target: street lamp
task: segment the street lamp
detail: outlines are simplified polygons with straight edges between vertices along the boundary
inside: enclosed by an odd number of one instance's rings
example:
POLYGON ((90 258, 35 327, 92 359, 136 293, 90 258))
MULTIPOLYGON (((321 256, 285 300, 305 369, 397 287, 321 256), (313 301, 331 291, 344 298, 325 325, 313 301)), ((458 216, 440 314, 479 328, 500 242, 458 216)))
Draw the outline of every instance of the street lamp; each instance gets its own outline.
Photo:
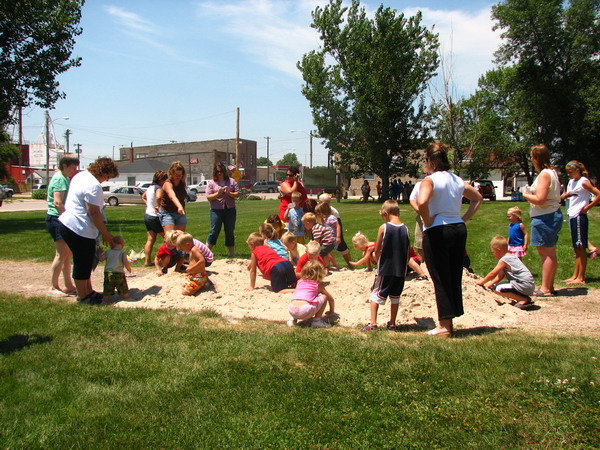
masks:
POLYGON ((310 168, 314 167, 313 166, 313 137, 315 137, 315 136, 312 129, 308 132, 301 130, 290 130, 291 133, 300 132, 305 134, 309 136, 310 140, 310 168))
POLYGON ((63 117, 52 120, 51 121, 49 113, 46 109, 45 114, 45 124, 46 146, 46 187, 48 190, 49 182, 49 172, 50 150, 50 127, 53 122, 60 119, 65 120, 69 120, 69 117, 63 117))

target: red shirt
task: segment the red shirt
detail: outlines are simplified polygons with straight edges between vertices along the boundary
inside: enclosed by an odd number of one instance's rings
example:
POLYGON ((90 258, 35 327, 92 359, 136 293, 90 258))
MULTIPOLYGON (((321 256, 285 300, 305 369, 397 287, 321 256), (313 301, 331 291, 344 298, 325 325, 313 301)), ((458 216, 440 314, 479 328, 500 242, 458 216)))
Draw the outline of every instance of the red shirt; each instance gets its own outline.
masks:
MULTIPOLYGON (((307 253, 306 253, 300 257, 297 264, 296 269, 296 273, 301 273, 303 267, 309 259, 307 253)), ((318 261, 326 268, 325 263, 322 257, 318 256, 318 261)))
POLYGON ((271 248, 263 245, 262 246, 258 246, 252 250, 252 254, 256 256, 258 267, 263 276, 268 280, 270 280, 270 274, 273 267, 277 264, 288 260, 281 257, 271 248))
MULTIPOLYGON (((280 201, 280 205, 279 216, 282 221, 284 221, 284 216, 285 212, 288 208, 289 203, 291 203, 291 194, 289 195, 281 196, 280 201)), ((302 183, 298 180, 297 192, 301 193, 302 197, 299 203, 301 207, 307 198, 307 195, 304 187, 302 183)), ((286 180, 281 183, 287 183, 291 189, 292 185, 293 187, 293 183, 286 180)))

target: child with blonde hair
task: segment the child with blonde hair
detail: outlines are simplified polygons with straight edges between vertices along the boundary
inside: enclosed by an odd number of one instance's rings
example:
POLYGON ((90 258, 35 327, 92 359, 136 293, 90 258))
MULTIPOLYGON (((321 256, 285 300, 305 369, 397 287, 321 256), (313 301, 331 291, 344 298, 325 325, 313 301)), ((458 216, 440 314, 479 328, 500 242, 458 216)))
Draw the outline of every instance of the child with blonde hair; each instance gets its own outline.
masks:
POLYGON ((522 257, 526 255, 529 241, 529 236, 526 228, 522 221, 522 213, 519 207, 510 207, 507 212, 507 218, 510 223, 508 229, 508 252, 522 259, 522 257))
POLYGON ((326 268, 325 262, 321 256, 319 255, 321 246, 317 241, 310 241, 306 246, 306 253, 300 257, 297 263, 295 271, 296 271, 296 277, 299 279, 301 275, 302 267, 309 261, 317 261, 323 265, 326 268))
POLYGON ((124 248, 125 242, 122 236, 116 235, 113 238, 111 249, 104 251, 100 257, 100 261, 106 261, 104 272, 104 278, 103 301, 114 294, 115 289, 120 296, 125 299, 129 298, 129 290, 126 279, 125 272, 125 268, 131 275, 132 269, 124 248))
POLYGON ((279 238, 276 230, 271 224, 267 223, 262 223, 259 228, 259 232, 263 238, 265 245, 273 249, 280 257, 288 259, 288 253, 286 248, 279 238))
POLYGON ((293 326, 299 320, 306 320, 313 319, 311 322, 311 327, 318 328, 324 328, 332 326, 322 319, 323 313, 328 303, 330 309, 326 314, 334 314, 334 300, 330 293, 326 290, 322 282, 325 275, 326 271, 323 265, 317 261, 308 261, 303 268, 291 301, 288 306, 288 312, 290 313, 291 319, 287 322, 289 326, 293 326))
POLYGON ((185 271, 188 276, 188 280, 184 286, 182 293, 184 295, 193 295, 204 287, 208 282, 208 276, 206 272, 206 267, 210 266, 214 259, 214 255, 208 246, 196 239, 190 234, 184 232, 179 235, 176 242, 177 249, 189 254, 189 264, 185 271))
POLYGON ((282 236, 281 241, 286 248, 288 252, 288 257, 294 266, 296 266, 300 257, 306 253, 306 247, 302 244, 297 243, 297 237, 291 232, 287 232, 282 236))
POLYGON ((511 299, 511 304, 520 309, 527 309, 532 303, 530 296, 535 292, 535 284, 533 276, 529 270, 517 256, 508 252, 508 244, 506 239, 502 236, 495 236, 490 243, 490 248, 494 256, 498 261, 497 266, 482 279, 475 284, 492 289, 495 294, 511 299), (509 282, 500 284, 498 283, 506 276, 509 282))
POLYGON ((384 305, 389 296, 390 300, 390 320, 385 327, 389 330, 396 330, 396 321, 400 299, 404 286, 406 276, 410 245, 408 228, 400 221, 398 203, 394 200, 386 200, 381 207, 380 214, 384 222, 379 228, 374 252, 377 259, 377 271, 370 299, 370 307, 371 319, 370 323, 363 327, 361 331, 370 331, 378 329, 377 318, 379 305, 384 305))
POLYGON ((159 248, 154 260, 157 271, 156 274, 160 276, 167 273, 168 269, 174 266, 176 271, 184 271, 183 260, 183 253, 177 250, 177 239, 182 232, 181 230, 171 230, 165 232, 164 239, 164 243, 159 248))
POLYGON ((318 198, 320 202, 329 205, 331 210, 331 214, 335 217, 338 223, 336 228, 337 232, 336 237, 336 245, 335 250, 343 257, 347 264, 350 269, 355 268, 351 263, 350 265, 351 259, 349 249, 347 244, 345 241, 343 231, 344 231, 342 221, 339 212, 336 208, 331 205, 331 196, 326 193, 322 193, 318 198))
POLYGON ((292 202, 288 204, 288 206, 284 214, 284 220, 288 221, 288 230, 295 236, 298 243, 303 245, 305 242, 305 230, 302 221, 302 216, 304 215, 304 211, 301 205, 302 195, 299 191, 294 191, 291 195, 292 202))
POLYGON ((255 288, 257 269, 258 268, 264 277, 271 282, 271 287, 274 292, 279 292, 287 288, 295 287, 297 281, 292 263, 288 260, 279 256, 273 249, 263 244, 264 240, 261 234, 255 232, 250 234, 247 240, 247 244, 251 251, 251 260, 248 269, 250 273, 250 286, 245 290, 252 290, 255 288))
POLYGON ((355 249, 363 252, 362 258, 357 261, 348 263, 354 266, 367 265, 366 272, 373 271, 372 266, 376 265, 377 261, 374 254, 375 248, 375 242, 371 242, 364 234, 358 232, 352 237, 352 242, 355 249))
POLYGON ((312 233, 312 240, 318 242, 320 245, 320 250, 319 255, 325 260, 327 260, 327 256, 333 251, 335 244, 335 239, 330 229, 317 222, 317 216, 313 213, 305 213, 302 219, 305 229, 312 233))

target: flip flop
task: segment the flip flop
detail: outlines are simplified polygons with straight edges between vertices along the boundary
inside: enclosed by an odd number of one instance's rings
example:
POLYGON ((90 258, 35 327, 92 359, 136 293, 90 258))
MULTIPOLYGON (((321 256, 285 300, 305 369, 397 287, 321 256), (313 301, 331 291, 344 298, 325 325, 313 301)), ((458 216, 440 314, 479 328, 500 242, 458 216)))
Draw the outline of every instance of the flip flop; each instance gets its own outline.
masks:
POLYGON ((48 295, 55 297, 67 297, 70 295, 67 293, 62 291, 62 290, 50 288, 48 292, 48 295))
POLYGON ((98 305, 102 303, 103 295, 104 294, 94 291, 92 291, 92 292, 83 298, 77 298, 76 301, 80 303, 90 302, 89 303, 89 304, 94 305, 98 305))
POLYGON ((521 310, 526 310, 531 306, 535 303, 534 302, 530 300, 525 303, 515 303, 513 306, 521 310))
POLYGON ((539 290, 535 290, 532 296, 537 297, 553 297, 556 295, 556 291, 546 293, 541 290, 537 289, 539 290))
POLYGON ((595 248, 590 254, 590 259, 596 259, 598 256, 598 248, 595 248))

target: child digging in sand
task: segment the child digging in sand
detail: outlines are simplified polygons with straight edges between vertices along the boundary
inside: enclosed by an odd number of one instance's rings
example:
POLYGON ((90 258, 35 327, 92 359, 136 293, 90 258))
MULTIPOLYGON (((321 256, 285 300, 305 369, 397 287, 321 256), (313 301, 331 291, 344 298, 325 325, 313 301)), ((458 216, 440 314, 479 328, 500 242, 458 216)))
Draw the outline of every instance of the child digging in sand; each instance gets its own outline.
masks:
POLYGON ((292 326, 296 324, 298 320, 306 320, 313 319, 309 325, 314 328, 327 328, 332 325, 321 318, 328 303, 330 309, 326 315, 334 314, 334 300, 330 293, 324 287, 322 281, 326 273, 324 266, 317 261, 308 261, 302 269, 300 280, 298 282, 291 301, 288 306, 288 311, 292 318, 287 322, 288 326, 292 326))
POLYGON ((302 270, 305 264, 309 261, 317 261, 325 267, 325 262, 319 254, 321 246, 317 241, 310 241, 306 246, 306 253, 299 258, 296 267, 296 278, 300 279, 302 270))
POLYGON ((475 284, 492 289, 495 294, 511 299, 509 302, 519 309, 525 309, 532 304, 530 296, 534 293, 535 287, 534 279, 530 271, 518 257, 508 252, 508 244, 506 239, 501 236, 495 236, 491 241, 490 248, 494 256, 498 261, 496 267, 475 284), (497 284, 505 277, 508 279, 508 283, 497 284))
POLYGON ((285 289, 295 287, 297 281, 292 263, 288 260, 279 256, 272 248, 265 246, 263 237, 258 233, 251 233, 247 239, 247 243, 252 253, 250 264, 247 266, 250 274, 250 286, 245 290, 253 290, 255 287, 257 272, 257 267, 264 277, 271 282, 271 287, 274 292, 279 292, 285 289))
POLYGON ((177 250, 176 245, 177 239, 182 232, 178 230, 165 231, 164 242, 159 248, 155 257, 156 275, 161 276, 167 274, 168 268, 175 267, 175 271, 184 271, 183 266, 183 253, 177 250))
POLYGON ((396 319, 399 307, 399 303, 405 282, 410 245, 408 229, 400 220, 398 203, 394 200, 388 200, 381 205, 380 214, 385 223, 380 226, 375 246, 375 255, 378 267, 370 299, 371 322, 361 329, 364 331, 370 331, 378 329, 377 316, 379 305, 384 305, 388 296, 390 300, 390 320, 386 326, 388 330, 396 330, 396 319))
POLYGON ((122 236, 115 235, 113 238, 112 248, 101 254, 99 260, 106 261, 104 272, 104 279, 103 300, 106 300, 116 292, 124 299, 129 298, 129 290, 125 275, 125 268, 131 275, 132 269, 124 249, 125 242, 122 236))
POLYGON ((205 269, 212 264, 214 256, 211 250, 203 243, 193 238, 192 234, 186 233, 181 233, 177 239, 177 249, 189 254, 189 264, 185 271, 189 277, 188 281, 184 286, 182 293, 184 295, 193 295, 205 286, 208 281, 208 276, 205 269))

